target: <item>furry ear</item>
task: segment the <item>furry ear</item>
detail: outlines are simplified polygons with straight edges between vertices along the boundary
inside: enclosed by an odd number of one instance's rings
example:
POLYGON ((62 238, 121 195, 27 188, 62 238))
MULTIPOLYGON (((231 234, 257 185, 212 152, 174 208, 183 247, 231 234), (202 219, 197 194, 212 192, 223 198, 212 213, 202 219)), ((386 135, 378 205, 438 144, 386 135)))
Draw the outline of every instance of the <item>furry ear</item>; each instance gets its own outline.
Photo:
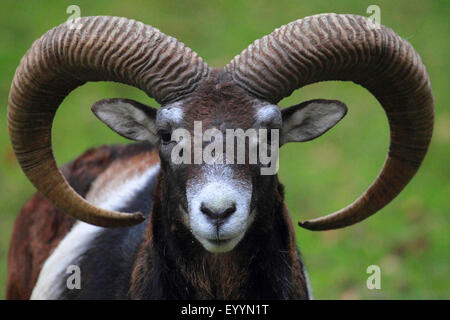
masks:
POLYGON ((300 104, 283 109, 282 110, 282 126, 280 140, 280 145, 290 142, 302 142, 314 139, 322 135, 331 128, 344 117, 347 112, 347 108, 345 104, 339 101, 318 99, 304 102, 300 104))
POLYGON ((91 109, 98 119, 99 119, 115 132, 126 138, 137 141, 148 141, 156 144, 159 140, 156 128, 156 117, 157 109, 129 99, 113 98, 115 99, 106 99, 96 102, 91 109))

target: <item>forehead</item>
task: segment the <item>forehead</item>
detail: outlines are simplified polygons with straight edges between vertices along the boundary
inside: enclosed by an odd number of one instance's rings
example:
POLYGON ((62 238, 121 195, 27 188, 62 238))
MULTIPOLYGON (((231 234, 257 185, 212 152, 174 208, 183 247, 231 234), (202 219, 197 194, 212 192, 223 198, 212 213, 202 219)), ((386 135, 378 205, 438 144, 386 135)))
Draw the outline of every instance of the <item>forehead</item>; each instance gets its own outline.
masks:
POLYGON ((244 129, 257 126, 260 124, 267 124, 274 121, 281 120, 281 114, 278 106, 262 101, 251 96, 237 85, 231 80, 218 77, 211 77, 201 83, 193 93, 187 99, 164 106, 158 111, 158 121, 170 122, 176 126, 181 126, 190 129, 193 125, 194 121, 201 121, 204 128, 210 127, 225 128, 240 128, 244 129))

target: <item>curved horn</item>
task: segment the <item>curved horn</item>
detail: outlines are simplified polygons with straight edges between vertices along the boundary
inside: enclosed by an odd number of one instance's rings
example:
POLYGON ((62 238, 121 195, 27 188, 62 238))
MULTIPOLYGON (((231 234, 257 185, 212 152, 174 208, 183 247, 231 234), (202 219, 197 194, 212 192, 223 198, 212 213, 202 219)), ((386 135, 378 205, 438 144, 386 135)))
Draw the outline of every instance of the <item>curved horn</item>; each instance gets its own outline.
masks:
POLYGON ((34 186, 61 210, 82 221, 104 227, 114 227, 135 225, 145 219, 141 213, 130 214, 104 210, 91 205, 77 194, 69 185, 58 168, 51 148, 51 134, 52 120, 60 104, 71 91, 88 81, 115 81, 134 86, 143 90, 160 103, 166 103, 180 98, 194 90, 198 82, 209 73, 209 67, 191 50, 175 39, 162 33, 157 29, 137 21, 114 17, 84 17, 61 25, 49 31, 36 41, 22 59, 13 79, 8 102, 8 126, 13 148, 21 167, 34 186))
POLYGON ((391 139, 388 155, 381 171, 370 187, 352 204, 334 213, 321 218, 298 223, 302 227, 312 230, 323 230, 341 228, 358 222, 377 212, 397 196, 417 171, 426 153, 431 139, 433 127, 433 97, 428 74, 419 56, 408 42, 402 39, 390 29, 376 24, 364 17, 351 15, 325 14, 301 19, 283 26, 272 33, 255 42, 232 60, 226 69, 237 83, 251 94, 274 103, 291 94, 294 90, 311 83, 329 80, 349 80, 361 85, 370 91, 377 99, 385 110, 390 125, 391 139))

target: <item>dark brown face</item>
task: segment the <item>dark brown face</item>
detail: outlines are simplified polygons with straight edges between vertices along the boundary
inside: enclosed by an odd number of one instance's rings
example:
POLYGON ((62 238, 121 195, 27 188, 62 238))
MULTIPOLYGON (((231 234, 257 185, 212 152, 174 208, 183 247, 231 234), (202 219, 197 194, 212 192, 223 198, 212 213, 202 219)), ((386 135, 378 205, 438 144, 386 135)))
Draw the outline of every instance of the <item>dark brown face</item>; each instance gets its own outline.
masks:
POLYGON ((281 127, 281 113, 279 108, 250 97, 241 89, 231 82, 214 80, 203 82, 192 98, 165 106, 158 111, 156 127, 161 137, 160 155, 165 174, 171 182, 172 188, 176 188, 172 194, 177 196, 176 202, 179 203, 179 211, 185 224, 204 248, 212 252, 225 252, 234 248, 244 236, 256 215, 255 205, 258 201, 260 188, 255 188, 254 185, 269 184, 277 169, 271 174, 261 174, 261 168, 270 167, 270 163, 262 163, 258 155, 259 148, 258 137, 261 129, 271 129, 279 131, 281 127))
POLYGON ((94 105, 93 112, 106 124, 121 135, 136 140, 149 141, 160 146, 161 167, 169 189, 165 191, 180 219, 205 249, 214 252, 225 252, 233 249, 243 237, 258 214, 256 205, 267 199, 267 195, 273 193, 278 165, 278 147, 285 143, 311 140, 329 129, 343 117, 346 111, 345 105, 336 101, 314 100, 282 110, 277 106, 249 95, 223 72, 216 72, 205 80, 186 98, 163 106, 158 110, 130 100, 118 99, 103 100, 94 105))

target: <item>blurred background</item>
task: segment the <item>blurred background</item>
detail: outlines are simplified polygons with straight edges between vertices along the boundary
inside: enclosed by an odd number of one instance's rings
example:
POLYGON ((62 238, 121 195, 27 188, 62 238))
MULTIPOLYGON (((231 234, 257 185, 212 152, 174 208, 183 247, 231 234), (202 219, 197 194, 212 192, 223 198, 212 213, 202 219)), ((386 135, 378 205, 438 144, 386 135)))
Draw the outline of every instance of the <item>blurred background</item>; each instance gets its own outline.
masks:
MULTIPOLYGON (((449 39, 450 1, 309 1, 291 0, 213 1, 203 0, 185 1, 157 0, 133 1, 3 1, 0 5, 0 99, 4 111, 0 113, 0 300, 5 297, 7 254, 14 220, 22 205, 35 191, 18 166, 11 148, 6 126, 6 109, 10 84, 19 61, 34 40, 53 27, 66 21, 70 15, 65 11, 69 5, 79 5, 82 16, 99 15, 125 16, 149 24, 185 43, 213 67, 223 66, 255 40, 269 33, 279 26, 303 17, 325 12, 346 13, 371 16, 366 10, 371 5, 379 5, 381 12, 381 22, 409 41, 420 54, 429 72, 435 97, 436 117, 434 135, 429 153, 417 175, 401 194, 388 207, 360 224, 339 231, 313 232, 296 228, 298 244, 307 265, 314 295, 318 299, 450 299, 449 203, 450 187, 449 152, 450 140, 449 39), (370 264, 381 267, 381 290, 370 290, 366 288, 367 268, 370 264)), ((361 194, 376 176, 383 163, 389 140, 388 125, 381 107, 365 89, 351 83, 328 82, 316 84, 303 88, 281 102, 282 107, 317 98, 342 100, 349 108, 348 115, 331 131, 314 141, 301 144, 290 144, 282 148, 279 175, 286 188, 286 200, 293 220, 314 218, 344 207, 361 194)), ((155 106, 159 105, 137 89, 113 83, 90 83, 72 92, 56 115, 53 134, 55 154, 59 164, 64 164, 88 148, 111 143, 129 143, 99 122, 88 108, 99 99, 117 97, 134 99, 155 106)))

